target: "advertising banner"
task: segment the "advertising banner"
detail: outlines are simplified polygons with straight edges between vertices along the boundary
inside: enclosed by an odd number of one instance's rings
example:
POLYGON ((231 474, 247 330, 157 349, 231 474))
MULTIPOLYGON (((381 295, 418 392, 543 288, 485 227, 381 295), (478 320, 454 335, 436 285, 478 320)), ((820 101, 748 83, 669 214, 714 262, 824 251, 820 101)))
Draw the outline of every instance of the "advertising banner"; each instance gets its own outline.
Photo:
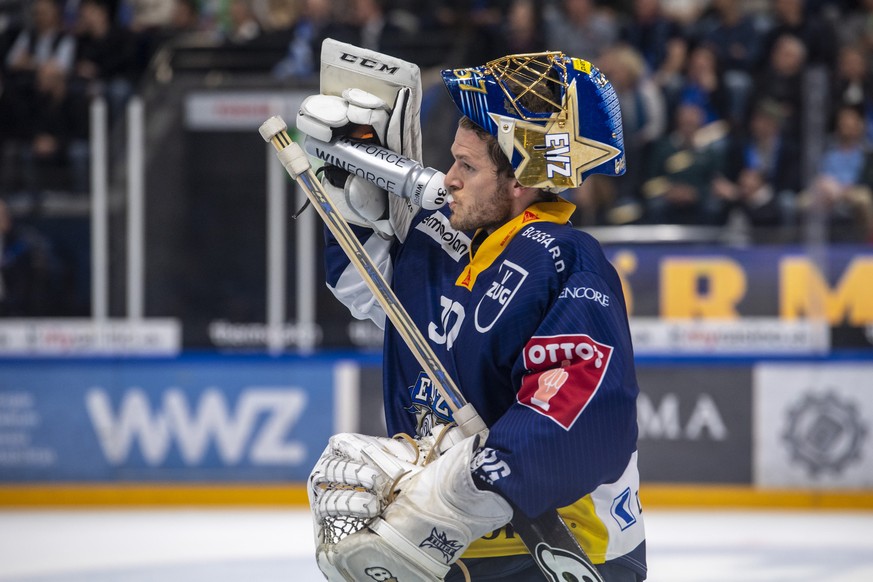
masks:
POLYGON ((659 354, 677 350, 682 353, 811 354, 825 353, 831 348, 870 348, 873 344, 873 248, 867 246, 833 245, 814 254, 804 247, 784 245, 745 248, 683 245, 613 245, 604 246, 606 253, 622 280, 637 352, 659 354))
POLYGON ((0 483, 45 482, 161 481, 166 482, 299 482, 305 480, 332 433, 347 429, 357 410, 357 366, 328 360, 193 357, 167 360, 81 361, 58 360, 8 361, 0 365, 0 483))
POLYGON ((649 366, 636 369, 641 391, 638 399, 639 465, 641 479, 646 482, 676 482, 748 484, 751 480, 751 411, 750 368, 719 366, 649 366))
POLYGON ((761 364, 754 368, 754 482, 764 487, 789 487, 822 489, 873 488, 873 363, 834 363, 801 364, 761 364))

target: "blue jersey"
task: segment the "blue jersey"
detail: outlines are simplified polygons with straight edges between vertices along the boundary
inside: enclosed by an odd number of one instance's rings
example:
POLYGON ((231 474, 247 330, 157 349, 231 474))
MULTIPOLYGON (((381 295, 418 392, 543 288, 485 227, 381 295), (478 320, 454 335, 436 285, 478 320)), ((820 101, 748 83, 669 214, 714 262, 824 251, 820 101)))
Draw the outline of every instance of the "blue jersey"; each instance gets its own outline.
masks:
MULTIPOLYGON (((460 389, 490 428, 486 447, 476 460, 476 474, 530 517, 557 508, 595 564, 614 559, 645 573, 644 530, 638 491, 636 401, 638 393, 627 314, 620 280, 595 239, 567 224, 574 205, 560 201, 536 204, 491 234, 459 232, 450 227, 447 210, 421 211, 412 220, 402 243, 359 232, 369 250, 388 277, 396 294, 460 389)), ((335 242, 328 236, 327 259, 329 288, 360 317, 368 316, 385 326, 384 361, 384 397, 388 433, 428 434, 433 424, 451 422, 451 411, 372 298, 335 242)), ((465 557, 482 557, 525 553, 526 549, 507 526, 472 544, 465 557)))

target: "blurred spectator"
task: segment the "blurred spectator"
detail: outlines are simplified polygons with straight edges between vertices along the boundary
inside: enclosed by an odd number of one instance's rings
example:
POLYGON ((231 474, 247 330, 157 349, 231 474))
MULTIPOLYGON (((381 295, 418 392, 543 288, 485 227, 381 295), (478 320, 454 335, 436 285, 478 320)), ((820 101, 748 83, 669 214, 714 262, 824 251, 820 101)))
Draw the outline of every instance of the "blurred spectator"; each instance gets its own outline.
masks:
POLYGON ((266 15, 261 22, 266 33, 286 33, 291 30, 297 22, 301 15, 302 10, 297 0, 266 0, 266 8, 260 8, 259 11, 266 10, 266 15))
POLYGON ((786 225, 788 220, 780 199, 761 171, 754 168, 748 167, 741 170, 735 183, 721 177, 714 180, 712 188, 715 195, 724 201, 726 208, 726 228, 729 230, 727 240, 737 240, 741 237, 745 242, 752 238, 750 228, 772 228, 786 225))
POLYGON ((758 104, 751 114, 748 124, 736 130, 731 137, 726 172, 728 179, 736 181, 742 169, 753 169, 761 173, 768 184, 778 193, 788 192, 792 199, 801 188, 801 179, 800 152, 796 141, 785 137, 784 131, 785 115, 778 104, 765 100, 758 104))
POLYGON ((541 7, 533 0, 513 0, 510 5, 506 17, 505 28, 506 52, 516 54, 538 52, 546 50, 543 39, 543 32, 544 26, 541 7))
POLYGON ((804 45, 797 37, 787 34, 778 38, 773 45, 767 66, 755 79, 752 97, 753 106, 765 100, 776 103, 785 114, 785 126, 788 137, 799 142, 803 134, 803 77, 807 53, 804 45))
POLYGON ((304 0, 302 14, 294 26, 292 39, 288 42, 288 53, 273 69, 273 75, 279 79, 316 75, 319 71, 321 48, 324 39, 331 38, 343 42, 352 42, 354 38, 354 29, 336 20, 334 16, 331 0, 304 0))
POLYGON ((175 9, 175 0, 120 0, 118 11, 118 23, 123 27, 128 29, 137 34, 143 34, 147 35, 161 29, 170 27, 172 22, 175 9))
POLYGON ((864 114, 867 139, 873 143, 873 92, 873 78, 870 73, 867 55, 858 45, 843 46, 840 50, 837 70, 833 77, 832 98, 832 115, 835 115, 837 110, 844 105, 855 107, 864 114))
POLYGON ((627 161, 626 174, 605 180, 596 188, 592 188, 592 200, 609 200, 609 205, 597 219, 608 224, 624 224, 638 221, 643 215, 643 205, 639 195, 645 161, 652 143, 666 132, 667 119, 664 100, 661 92, 651 79, 641 55, 633 48, 624 44, 618 44, 607 49, 595 63, 612 83, 621 105, 625 150, 627 161))
POLYGON ((691 103, 681 103, 675 113, 674 129, 655 143, 649 161, 649 166, 643 188, 647 203, 648 222, 674 224, 720 224, 724 221, 723 201, 711 192, 711 183, 722 172, 723 160, 722 148, 714 147, 721 136, 710 134, 705 124, 705 112, 698 105, 691 103))
POLYGON ((88 191, 88 106, 84 95, 70 91, 67 78, 58 68, 44 67, 38 72, 37 91, 34 113, 31 117, 32 137, 21 153, 25 172, 25 186, 32 194, 51 189, 83 193, 88 191))
POLYGON ((176 0, 119 0, 115 20, 121 28, 128 31, 133 35, 135 66, 138 73, 145 71, 153 55, 160 43, 166 36, 165 31, 172 27, 176 0))
POLYGON ((398 48, 404 48, 413 31, 401 27, 400 23, 388 18, 386 11, 387 0, 352 0, 351 12, 353 22, 358 31, 358 38, 352 43, 365 48, 398 56, 398 48))
POLYGON ((544 14, 545 37, 549 39, 550 48, 563 51, 565 54, 594 61, 610 46, 615 43, 618 37, 618 24, 613 16, 597 6, 594 0, 563 0, 547 7, 544 14))
POLYGON ((684 59, 684 49, 687 45, 680 27, 664 15, 661 10, 659 0, 634 0, 634 6, 632 14, 621 31, 621 39, 637 49, 643 56, 650 70, 658 72, 665 66, 673 70, 681 67, 683 63, 677 62, 677 57, 680 52, 684 59))
POLYGON ((744 12, 742 3, 731 0, 713 0, 709 12, 702 18, 697 30, 697 40, 708 45, 715 53, 724 71, 752 71, 761 60, 761 34, 756 26, 753 16, 744 12))
POLYGON ((107 0, 82 0, 78 25, 77 47, 74 70, 74 78, 78 86, 73 88, 91 95, 103 95, 108 101, 111 119, 118 119, 133 90, 136 73, 134 51, 134 40, 130 32, 114 24, 107 0))
POLYGON ((705 113, 705 123, 710 123, 728 118, 728 97, 722 83, 715 53, 707 46, 701 45, 696 47, 690 52, 681 85, 677 88, 674 95, 668 95, 672 103, 668 101, 668 112, 673 113, 676 103, 693 103, 699 106, 705 113))
POLYGON ((697 28, 697 39, 711 49, 716 56, 728 97, 728 115, 731 120, 737 122, 745 119, 753 81, 752 73, 761 59, 761 37, 753 16, 743 12, 743 4, 732 0, 713 0, 711 9, 697 28))
POLYGON ((700 18, 710 3, 710 0, 659 0, 662 12, 665 16, 685 29, 692 27, 700 18))
MULTIPOLYGON (((775 44, 787 34, 800 40, 806 50, 808 63, 814 65, 824 65, 828 67, 833 67, 836 61, 837 39, 834 31, 829 22, 818 14, 813 14, 806 9, 806 0, 773 0, 773 24, 763 40, 763 58, 772 53, 775 44)), ((761 64, 766 65, 766 61, 761 64)))
POLYGON ((799 202, 801 210, 814 219, 819 218, 828 221, 832 240, 841 241, 868 241, 873 233, 873 195, 870 190, 873 185, 873 156, 866 140, 863 116, 855 107, 843 106, 838 110, 831 142, 825 151, 817 175, 808 189, 801 193, 799 202))
POLYGON ((261 29, 259 24, 254 15, 250 0, 231 0, 229 10, 230 27, 226 35, 226 40, 232 44, 241 45, 249 43, 258 37, 261 33, 261 29))
POLYGON ((869 54, 873 49, 873 0, 858 0, 854 9, 843 14, 840 19, 840 25, 836 28, 839 46, 855 45, 869 54))
POLYGON ((561 196, 576 205, 576 209, 570 220, 576 226, 591 226, 625 224, 630 224, 639 220, 642 216, 642 208, 640 204, 635 202, 623 204, 617 202, 617 188, 612 184, 613 178, 597 174, 589 176, 579 187, 562 192, 561 196))
POLYGON ((75 39, 62 28, 60 5, 54 0, 34 0, 31 9, 32 23, 19 33, 6 56, 5 63, 10 83, 20 79, 27 83, 32 83, 37 70, 42 66, 49 65, 66 74, 71 73, 75 52, 75 39))
POLYGON ((49 290, 50 251, 47 239, 33 229, 21 227, 15 224, 13 217, 8 206, 4 200, 0 199, 0 317, 19 317, 49 315, 51 310, 49 303, 49 290))
POLYGON ((28 135, 28 117, 31 103, 11 91, 5 81, 2 67, 0 67, 0 196, 14 192, 23 187, 23 177, 20 171, 20 141, 28 135))
POLYGON ((2 0, 0 3, 0 57, 6 54, 6 51, 14 38, 15 34, 24 26, 23 22, 26 11, 24 10, 25 0, 2 0))
POLYGON ((199 31, 201 29, 200 22, 200 14, 196 0, 174 0, 172 16, 169 23, 168 30, 170 36, 176 36, 199 31))
POLYGON ((452 44, 452 50, 446 59, 448 66, 469 66, 470 62, 481 63, 506 55, 506 41, 502 27, 511 0, 478 0, 474 2, 467 0, 442 0, 434 10, 437 25, 446 29, 448 34, 453 35, 455 40, 452 44))

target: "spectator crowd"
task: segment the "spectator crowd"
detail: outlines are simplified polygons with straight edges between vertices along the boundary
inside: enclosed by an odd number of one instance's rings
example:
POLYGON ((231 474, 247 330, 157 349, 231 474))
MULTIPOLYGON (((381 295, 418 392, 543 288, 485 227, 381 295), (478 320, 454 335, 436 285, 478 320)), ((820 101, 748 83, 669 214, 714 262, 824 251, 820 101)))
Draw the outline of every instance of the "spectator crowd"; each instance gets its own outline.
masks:
MULTIPOLYGON (((276 47, 276 57, 266 71, 282 84, 317 75, 321 40, 332 37, 415 61, 425 70, 479 64, 503 54, 557 50, 592 61, 611 79, 622 105, 628 172, 619 179, 592 178, 568 195, 580 207, 574 219, 579 225, 674 224, 744 227, 799 228, 811 217, 826 220, 832 240, 873 242, 873 0, 279 0, 0 0, 0 200, 17 192, 59 191, 88 192, 88 105, 93 96, 102 95, 109 105, 110 123, 117 123, 130 96, 138 91, 153 56, 164 44, 193 39, 227 50, 276 47)), ((426 86, 423 121, 443 113, 430 103, 426 86)), ((434 128, 450 125, 436 119, 434 128)))

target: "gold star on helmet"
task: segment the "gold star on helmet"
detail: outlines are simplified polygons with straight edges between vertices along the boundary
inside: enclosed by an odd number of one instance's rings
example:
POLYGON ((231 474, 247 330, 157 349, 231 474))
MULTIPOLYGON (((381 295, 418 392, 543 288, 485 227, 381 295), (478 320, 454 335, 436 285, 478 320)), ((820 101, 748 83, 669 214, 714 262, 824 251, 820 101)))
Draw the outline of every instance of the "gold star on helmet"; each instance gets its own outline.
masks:
POLYGON ((523 158, 515 172, 516 178, 525 187, 564 189, 581 185, 583 172, 600 165, 621 154, 620 150, 608 144, 580 136, 577 88, 574 80, 566 90, 562 111, 552 115, 545 126, 525 120, 503 117, 495 114, 491 115, 498 127, 498 141, 503 151, 511 158, 514 150, 519 152, 523 158))

